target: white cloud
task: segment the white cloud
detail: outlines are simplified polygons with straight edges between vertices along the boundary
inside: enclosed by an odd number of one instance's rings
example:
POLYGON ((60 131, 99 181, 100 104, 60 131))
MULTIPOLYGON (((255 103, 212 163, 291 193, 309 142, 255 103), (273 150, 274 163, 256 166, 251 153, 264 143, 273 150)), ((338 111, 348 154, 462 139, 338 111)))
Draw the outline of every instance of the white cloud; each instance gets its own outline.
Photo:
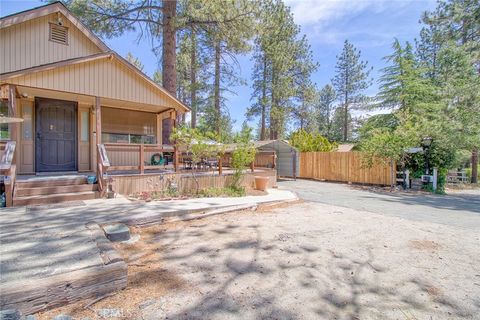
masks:
POLYGON ((291 7, 296 23, 305 26, 315 24, 328 24, 333 21, 343 18, 347 18, 367 10, 370 12, 380 13, 386 9, 394 7, 400 9, 409 5, 414 2, 421 3, 426 3, 436 1, 434 0, 286 0, 285 3, 291 7))

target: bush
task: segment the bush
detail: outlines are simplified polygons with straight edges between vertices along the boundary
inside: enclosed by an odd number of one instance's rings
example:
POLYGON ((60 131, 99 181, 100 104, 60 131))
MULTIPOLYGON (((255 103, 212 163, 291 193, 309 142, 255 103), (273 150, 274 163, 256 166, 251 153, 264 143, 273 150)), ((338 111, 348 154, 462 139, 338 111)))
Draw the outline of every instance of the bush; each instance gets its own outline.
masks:
POLYGON ((239 187, 229 186, 231 187, 219 188, 207 188, 200 190, 199 194, 197 195, 200 197, 209 197, 207 198, 214 197, 242 197, 246 195, 246 191, 244 187, 239 187))
POLYGON ((339 146, 335 143, 330 143, 328 139, 317 133, 313 134, 301 129, 293 133, 292 134, 290 140, 291 145, 301 152, 327 152, 336 150, 339 146))
MULTIPOLYGON (((472 168, 467 168, 465 169, 466 173, 467 177, 468 177, 469 181, 471 181, 472 173, 472 168)), ((478 167, 477 174, 479 180, 480 178, 480 165, 478 165, 478 167)))

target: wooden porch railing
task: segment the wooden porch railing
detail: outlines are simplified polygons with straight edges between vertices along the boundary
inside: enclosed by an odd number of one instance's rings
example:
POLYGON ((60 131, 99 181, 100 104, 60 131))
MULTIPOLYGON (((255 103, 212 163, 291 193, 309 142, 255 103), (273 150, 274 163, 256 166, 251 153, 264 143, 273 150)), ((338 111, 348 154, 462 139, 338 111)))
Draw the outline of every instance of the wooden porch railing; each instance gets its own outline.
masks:
POLYGON ((172 146, 168 145, 146 144, 133 144, 111 143, 104 143, 103 147, 106 158, 109 159, 109 163, 110 165, 109 170, 114 171, 123 171, 138 170, 140 174, 144 174, 145 170, 157 170, 162 167, 155 165, 150 165, 150 159, 152 155, 158 153, 163 154, 168 153, 172 154, 171 162, 173 162, 175 171, 177 171, 178 165, 178 151, 172 146))
POLYGON ((16 143, 15 141, 9 141, 4 145, 3 153, 2 157, 0 161, 0 173, 3 177, 5 189, 6 203, 7 207, 13 206, 13 199, 14 189, 16 177, 16 166, 12 163, 15 151, 16 143))
POLYGON ((97 144, 97 177, 98 189, 101 195, 103 195, 106 189, 107 185, 108 182, 106 178, 107 172, 110 167, 110 162, 104 145, 103 144, 99 144, 98 146, 97 144))

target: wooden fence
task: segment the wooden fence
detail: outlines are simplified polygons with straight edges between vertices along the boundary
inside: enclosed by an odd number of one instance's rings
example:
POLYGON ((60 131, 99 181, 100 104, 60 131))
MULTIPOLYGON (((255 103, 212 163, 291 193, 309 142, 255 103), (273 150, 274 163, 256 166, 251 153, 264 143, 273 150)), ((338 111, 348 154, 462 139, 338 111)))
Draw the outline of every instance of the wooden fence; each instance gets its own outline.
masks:
POLYGON ((358 183, 385 185, 390 185, 392 179, 390 166, 379 162, 369 169, 362 165, 362 156, 361 152, 307 152, 300 154, 300 178, 307 178, 330 181, 358 183))

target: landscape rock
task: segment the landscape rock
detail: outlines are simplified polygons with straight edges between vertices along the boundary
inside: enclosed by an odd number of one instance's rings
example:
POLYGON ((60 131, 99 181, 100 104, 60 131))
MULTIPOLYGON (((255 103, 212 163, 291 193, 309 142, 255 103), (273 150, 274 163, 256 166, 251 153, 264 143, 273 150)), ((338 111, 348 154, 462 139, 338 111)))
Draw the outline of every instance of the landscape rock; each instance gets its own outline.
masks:
POLYGON ((124 224, 114 224, 110 225, 107 225, 103 227, 106 237, 111 241, 117 242, 122 241, 126 241, 130 239, 130 231, 128 227, 124 224))

